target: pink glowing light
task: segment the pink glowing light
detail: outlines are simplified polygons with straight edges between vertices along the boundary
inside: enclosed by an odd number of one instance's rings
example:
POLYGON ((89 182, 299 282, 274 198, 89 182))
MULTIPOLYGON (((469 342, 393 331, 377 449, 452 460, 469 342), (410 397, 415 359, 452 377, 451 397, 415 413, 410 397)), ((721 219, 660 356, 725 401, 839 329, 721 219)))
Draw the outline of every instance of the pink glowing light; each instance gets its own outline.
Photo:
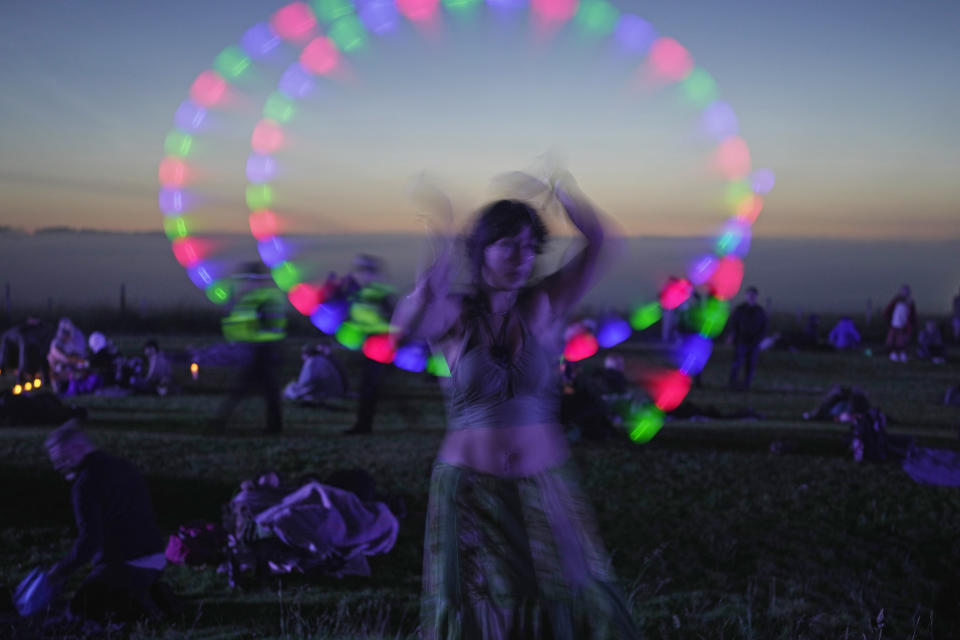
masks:
POLYGON ((272 17, 270 23, 277 35, 286 40, 296 42, 301 42, 309 37, 316 25, 316 19, 313 12, 305 2, 294 2, 278 10, 272 17))
POLYGON ((713 167, 727 179, 736 180, 743 178, 750 172, 751 162, 749 150, 743 139, 738 136, 731 136, 726 139, 718 146, 713 155, 713 167))
POLYGON ((397 0, 396 3, 399 12, 408 19, 415 22, 429 21, 436 15, 439 5, 439 0, 397 0))
POLYGON ((736 215, 738 220, 744 223, 752 225, 756 220, 762 210, 764 202, 762 197, 758 195, 752 194, 743 199, 738 205, 736 209, 736 215))
POLYGON ((249 225, 251 233, 256 240, 262 241, 274 236, 279 232, 279 224, 276 214, 272 211, 264 209, 252 212, 249 217, 249 225))
POLYGON ((685 302, 693 292, 693 286, 688 280, 671 277, 664 286, 660 293, 659 298, 661 306, 665 309, 675 309, 685 302))
POLYGON ((649 59, 650 68, 656 77, 671 82, 677 82, 684 79, 691 71, 694 64, 691 55, 681 44, 670 38, 662 37, 655 41, 650 50, 649 59))
POLYGON ((327 74, 335 69, 338 63, 339 56, 335 45, 332 40, 323 36, 319 36, 311 41, 302 51, 300 57, 300 62, 302 66, 312 73, 319 75, 327 74))
POLYGON ((197 104, 203 107, 212 107, 218 104, 223 98, 226 92, 227 86, 226 80, 216 72, 212 70, 207 70, 198 75, 191 87, 190 92, 191 99, 197 104))
POLYGON ((387 364, 393 362, 396 352, 393 339, 389 334, 381 334, 368 336, 362 345, 362 352, 369 358, 378 362, 387 364))
POLYGON ((319 287, 305 283, 299 283, 292 287, 288 293, 288 298, 291 303, 300 313, 308 316, 313 314, 322 302, 321 297, 321 290, 319 287))
POLYGON ((158 177, 160 184, 166 188, 178 188, 184 186, 188 180, 188 166, 181 158, 174 156, 167 156, 161 163, 158 172, 158 177))
POLYGON ((663 411, 669 412, 677 408, 689 392, 691 383, 690 378, 681 371, 674 370, 660 372, 652 376, 646 383, 655 405, 663 411))
POLYGON ((575 362, 589 357, 595 354, 598 349, 598 344, 596 339, 592 334, 585 332, 581 332, 571 337, 564 349, 563 358, 571 362, 575 362))
POLYGON ((708 282, 713 296, 720 300, 730 300, 737 294, 742 283, 744 270, 743 263, 740 259, 734 256, 725 256, 718 261, 717 266, 708 282))
POLYGON ((531 10, 542 19, 549 22, 564 22, 570 19, 576 14, 579 4, 578 0, 531 0, 531 10))
POLYGON ((273 153, 282 147, 284 140, 284 136, 282 128, 276 123, 270 120, 262 119, 258 123, 254 129, 251 138, 251 146, 257 153, 266 154, 273 153))
POLYGON ((195 237, 187 237, 175 240, 172 244, 172 250, 177 261, 185 268, 190 268, 205 257, 209 253, 210 249, 209 244, 195 237))

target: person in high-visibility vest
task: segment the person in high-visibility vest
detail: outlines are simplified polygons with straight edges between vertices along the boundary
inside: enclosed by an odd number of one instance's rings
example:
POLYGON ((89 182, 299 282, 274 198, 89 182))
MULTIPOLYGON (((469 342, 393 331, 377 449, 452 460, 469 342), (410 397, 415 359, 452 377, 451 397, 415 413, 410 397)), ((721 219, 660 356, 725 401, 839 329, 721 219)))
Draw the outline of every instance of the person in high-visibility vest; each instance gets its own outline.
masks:
POLYGON ((216 415, 211 421, 212 429, 218 433, 225 430, 228 419, 239 402, 253 393, 258 393, 263 396, 266 406, 266 419, 265 432, 278 433, 282 431, 282 408, 279 372, 281 363, 280 343, 286 336, 285 298, 271 280, 262 264, 251 264, 235 277, 236 282, 233 307, 221 323, 225 339, 241 346, 244 363, 231 391, 221 404, 216 415))
MULTIPOLYGON (((366 254, 358 254, 353 261, 353 269, 340 282, 337 296, 350 302, 350 320, 368 335, 389 333, 389 320, 393 313, 394 301, 393 288, 377 280, 382 274, 382 263, 379 258, 366 254)), ((369 358, 364 358, 359 386, 358 410, 355 422, 352 427, 343 432, 347 434, 366 434, 371 432, 378 402, 383 377, 390 367, 384 364, 369 358)))

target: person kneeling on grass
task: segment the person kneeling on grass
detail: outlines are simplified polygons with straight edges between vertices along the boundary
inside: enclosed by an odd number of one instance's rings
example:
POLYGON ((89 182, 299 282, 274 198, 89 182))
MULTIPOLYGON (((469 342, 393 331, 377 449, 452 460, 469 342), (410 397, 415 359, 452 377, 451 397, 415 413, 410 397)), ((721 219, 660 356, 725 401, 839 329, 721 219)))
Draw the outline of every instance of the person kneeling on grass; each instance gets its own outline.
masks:
POLYGON ((126 622, 149 616, 158 617, 163 613, 160 603, 158 580, 165 566, 164 547, 145 480, 129 461, 109 455, 95 447, 76 420, 69 420, 48 435, 45 446, 54 468, 72 483, 72 501, 78 536, 70 552, 47 572, 47 579, 59 588, 69 575, 90 561, 93 567, 70 602, 69 611, 73 617, 101 622, 108 620, 126 622))

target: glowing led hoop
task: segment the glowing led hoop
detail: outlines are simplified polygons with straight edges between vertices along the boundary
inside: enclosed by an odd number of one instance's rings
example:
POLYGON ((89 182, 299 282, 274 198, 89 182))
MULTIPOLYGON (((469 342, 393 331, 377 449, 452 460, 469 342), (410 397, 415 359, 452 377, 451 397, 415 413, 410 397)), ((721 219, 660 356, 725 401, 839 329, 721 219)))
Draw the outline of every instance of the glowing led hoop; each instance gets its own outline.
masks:
MULTIPOLYGON (((191 88, 191 102, 182 104, 176 115, 177 127, 165 139, 166 157, 160 168, 160 207, 168 217, 166 224, 178 262, 195 271, 190 277, 217 302, 229 294, 200 264, 205 246, 189 234, 180 215, 190 207, 190 194, 182 189, 189 171, 184 160, 193 145, 192 132, 201 126, 208 109, 223 99, 230 78, 243 73, 253 57, 266 55, 283 40, 301 49, 300 59, 285 70, 277 91, 266 101, 263 119, 254 127, 247 167, 247 200, 251 233, 258 241, 259 254, 296 309, 351 348, 362 349, 366 356, 410 370, 430 369, 421 344, 396 349, 388 335, 365 335, 347 320, 351 310, 324 304, 324 287, 302 281, 289 246, 283 240, 272 204, 277 163, 272 154, 284 145, 283 127, 292 117, 295 102, 310 92, 316 77, 335 71, 340 55, 361 47, 369 34, 379 35, 393 30, 401 16, 417 24, 437 19, 441 0, 337 0, 314 0, 311 5, 298 1, 280 8, 267 23, 254 26, 245 33, 241 46, 224 49, 211 69, 199 75, 191 88)), ((729 302, 739 290, 743 280, 743 260, 750 246, 751 228, 763 207, 763 196, 773 188, 774 176, 770 169, 753 170, 749 149, 739 134, 738 120, 731 106, 717 97, 717 84, 678 41, 659 35, 648 22, 633 14, 624 13, 605 0, 529 0, 530 13, 537 23, 558 26, 570 21, 587 34, 613 38, 622 49, 642 57, 640 72, 662 84, 678 84, 687 102, 700 110, 701 131, 717 144, 711 154, 711 167, 727 180, 724 192, 727 212, 731 214, 711 253, 693 260, 684 279, 671 278, 662 287, 658 301, 633 309, 628 327, 641 331, 661 319, 663 310, 673 310, 688 301, 698 286, 709 292, 696 317, 698 333, 685 339, 676 355, 677 368, 660 372, 644 382, 654 401, 631 417, 629 436, 637 442, 648 442, 662 426, 664 413, 677 407, 689 391, 691 377, 701 371, 712 351, 712 339, 722 331, 729 313, 729 302)), ((625 320, 611 316, 602 322, 595 335, 581 332, 573 336, 565 349, 565 356, 574 361, 593 355, 599 347, 612 347, 631 336, 625 320)), ((481 0, 442 0, 443 7, 452 14, 473 9, 481 0)), ((486 0, 491 7, 525 8, 525 0, 486 0)))

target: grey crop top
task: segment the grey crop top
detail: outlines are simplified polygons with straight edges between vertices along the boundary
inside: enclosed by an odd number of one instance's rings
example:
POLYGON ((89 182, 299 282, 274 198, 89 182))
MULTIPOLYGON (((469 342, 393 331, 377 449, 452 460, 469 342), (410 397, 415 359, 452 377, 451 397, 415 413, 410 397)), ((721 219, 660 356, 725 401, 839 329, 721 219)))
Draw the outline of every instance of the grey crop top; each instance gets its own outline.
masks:
MULTIPOLYGON (((448 393, 448 428, 453 430, 483 427, 504 427, 557 422, 559 417, 559 352, 548 349, 529 330, 521 315, 517 314, 521 328, 522 345, 517 353, 507 355, 504 331, 498 340, 493 337, 484 318, 479 315, 470 320, 464 333, 460 354, 451 371, 451 387, 448 393), (491 339, 485 342, 477 334, 486 332, 491 339)), ((504 326, 511 319, 505 317, 504 326)))

